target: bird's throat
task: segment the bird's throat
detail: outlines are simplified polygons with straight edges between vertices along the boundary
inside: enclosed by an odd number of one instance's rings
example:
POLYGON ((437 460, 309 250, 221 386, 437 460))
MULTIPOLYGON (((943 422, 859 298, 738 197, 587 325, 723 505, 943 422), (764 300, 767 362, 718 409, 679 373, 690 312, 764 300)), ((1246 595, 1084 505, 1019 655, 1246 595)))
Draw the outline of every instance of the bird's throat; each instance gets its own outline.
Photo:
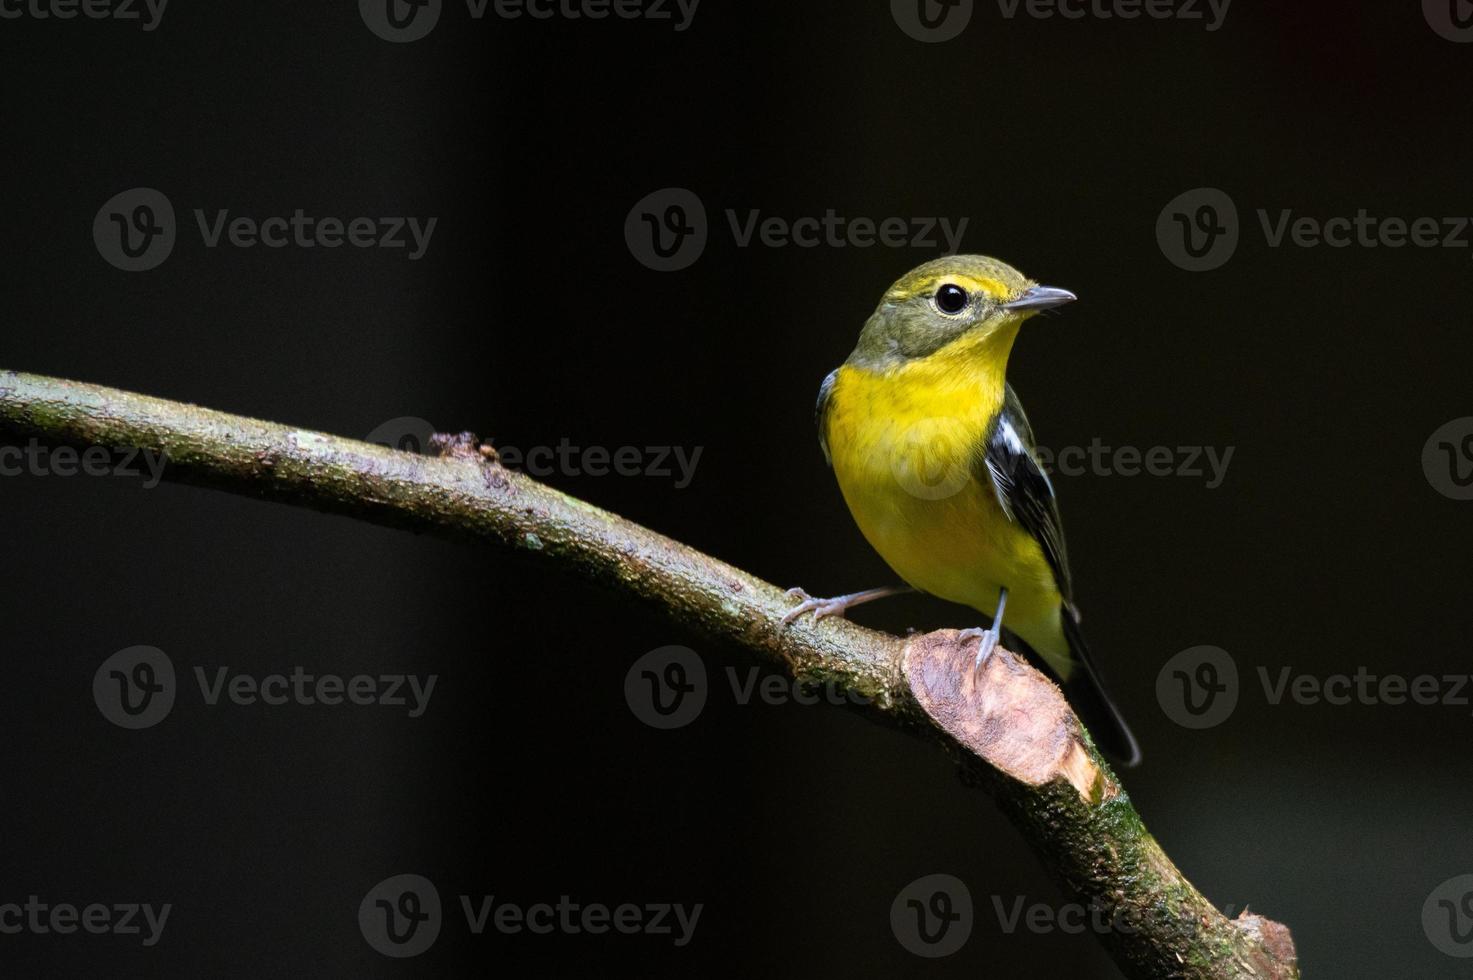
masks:
POLYGON ((901 387, 914 393, 921 399, 948 406, 949 410, 990 419, 1003 404, 1008 360, 1022 320, 1015 320, 989 329, 969 332, 924 358, 912 359, 891 369, 888 375, 892 382, 901 382, 901 387))

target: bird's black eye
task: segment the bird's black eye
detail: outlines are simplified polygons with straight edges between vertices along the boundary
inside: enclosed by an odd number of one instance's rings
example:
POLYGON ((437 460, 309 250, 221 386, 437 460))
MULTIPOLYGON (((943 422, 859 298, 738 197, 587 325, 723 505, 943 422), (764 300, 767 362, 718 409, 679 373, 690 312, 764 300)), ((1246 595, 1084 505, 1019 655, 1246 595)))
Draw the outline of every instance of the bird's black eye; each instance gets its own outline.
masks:
POLYGON ((943 313, 953 315, 960 313, 967 305, 969 299, 967 291, 954 284, 945 284, 938 289, 935 300, 938 309, 943 313))

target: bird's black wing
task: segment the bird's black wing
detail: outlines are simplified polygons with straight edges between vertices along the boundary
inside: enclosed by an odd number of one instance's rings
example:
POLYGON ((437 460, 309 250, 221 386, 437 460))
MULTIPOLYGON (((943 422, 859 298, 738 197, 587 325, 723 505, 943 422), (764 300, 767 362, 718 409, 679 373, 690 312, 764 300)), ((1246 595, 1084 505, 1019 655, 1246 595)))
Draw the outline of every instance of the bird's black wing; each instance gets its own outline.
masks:
POLYGON ((815 409, 815 420, 817 425, 820 444, 827 462, 832 466, 832 461, 827 438, 827 417, 831 402, 831 397, 838 372, 837 368, 826 376, 821 385, 815 409))
POLYGON ((1005 387, 1004 405, 985 435, 979 467, 993 487, 1004 513, 1038 541, 1051 568, 1067 609, 1073 614, 1072 585, 1062 525, 1053 487, 1037 458, 1033 434, 1020 402, 1010 385, 1005 387))
POLYGON ((1071 580, 1061 521, 1052 485, 1038 460, 1033 434, 1018 398, 1009 386, 1005 390, 1004 406, 992 424, 982 445, 979 478, 990 480, 1004 513, 1038 541, 1054 574, 1065 607, 1061 625, 1072 657, 1083 669, 1066 671, 1063 677, 1042 657, 1039 662, 1057 677, 1099 745, 1128 767, 1140 763, 1140 748, 1123 717, 1106 692, 1099 669, 1079 629, 1078 612, 1073 603, 1071 580))

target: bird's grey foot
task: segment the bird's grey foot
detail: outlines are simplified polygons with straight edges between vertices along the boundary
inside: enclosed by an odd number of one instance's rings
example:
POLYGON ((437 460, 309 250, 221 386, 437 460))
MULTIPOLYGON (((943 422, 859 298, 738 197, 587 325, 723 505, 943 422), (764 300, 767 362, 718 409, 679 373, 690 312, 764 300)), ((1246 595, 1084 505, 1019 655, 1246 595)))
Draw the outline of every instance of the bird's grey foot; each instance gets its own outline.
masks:
POLYGON ((830 598, 814 598, 800 588, 792 588, 785 593, 789 598, 801 600, 781 619, 780 627, 786 627, 795 619, 807 613, 813 613, 815 622, 834 616, 842 617, 849 606, 845 601, 850 596, 842 596, 830 598))
POLYGON ((1001 630, 1008 592, 1005 587, 1000 590, 999 599, 992 625, 989 629, 972 628, 964 631, 959 635, 964 639, 979 639, 979 646, 974 665, 974 671, 980 670, 986 663, 1000 642, 1001 630))
POLYGON ((996 628, 971 628, 961 632, 959 637, 963 640, 979 639, 979 646, 973 670, 980 670, 992 654, 1000 641, 1000 631, 996 628))
POLYGON ((837 616, 842 618, 849 608, 881 598, 912 591, 908 586, 876 588, 830 598, 814 598, 800 588, 789 589, 786 594, 790 598, 801 600, 782 618, 779 629, 785 627, 798 617, 812 611, 816 622, 826 618, 837 616))

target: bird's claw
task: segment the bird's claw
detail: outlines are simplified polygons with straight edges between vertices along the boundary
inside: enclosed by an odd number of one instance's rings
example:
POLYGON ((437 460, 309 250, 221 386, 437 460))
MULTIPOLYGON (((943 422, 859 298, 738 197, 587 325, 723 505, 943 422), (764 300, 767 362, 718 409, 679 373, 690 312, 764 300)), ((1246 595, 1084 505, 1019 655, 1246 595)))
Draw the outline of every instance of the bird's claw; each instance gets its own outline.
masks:
POLYGON ((815 622, 835 616, 842 618, 848 606, 839 599, 814 598, 801 588, 792 588, 786 591, 787 598, 801 600, 797 605, 790 609, 780 622, 780 629, 787 627, 793 620, 806 613, 813 612, 815 622))
POLYGON ((999 643, 999 632, 992 629, 974 628, 962 631, 959 638, 963 640, 979 639, 979 646, 974 665, 974 670, 980 670, 990 658, 999 643))

